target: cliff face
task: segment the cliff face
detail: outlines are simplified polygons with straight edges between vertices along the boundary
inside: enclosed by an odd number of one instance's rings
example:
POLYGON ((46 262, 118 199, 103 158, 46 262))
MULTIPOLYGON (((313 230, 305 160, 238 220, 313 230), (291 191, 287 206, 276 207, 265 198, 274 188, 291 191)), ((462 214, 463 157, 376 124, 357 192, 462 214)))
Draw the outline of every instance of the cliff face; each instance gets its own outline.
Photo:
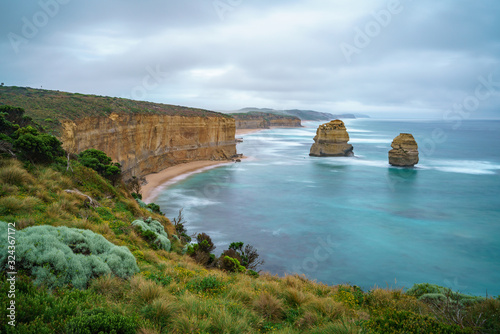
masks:
POLYGON ((323 124, 318 127, 316 135, 314 138, 315 143, 312 146, 310 152, 310 156, 353 156, 353 148, 351 144, 348 144, 349 138, 345 125, 341 120, 334 120, 330 122, 323 124))
POLYGON ((407 167, 411 167, 418 163, 419 159, 418 154, 418 146, 414 138, 411 134, 406 133, 402 133, 394 139, 391 145, 392 149, 389 152, 389 163, 394 166, 407 167))
POLYGON ((302 127, 300 118, 293 116, 283 115, 279 115, 271 113, 255 112, 250 112, 248 113, 236 113, 230 115, 235 118, 236 129, 267 129, 273 127, 302 127))
POLYGON ((236 154, 235 137, 235 119, 224 117, 193 117, 150 114, 113 114, 107 117, 91 117, 75 120, 66 120, 61 122, 63 126, 61 139, 65 149, 72 153, 78 153, 89 148, 93 148, 103 151, 114 160, 121 164, 124 177, 140 176, 159 171, 172 165, 195 160, 225 160, 236 154))

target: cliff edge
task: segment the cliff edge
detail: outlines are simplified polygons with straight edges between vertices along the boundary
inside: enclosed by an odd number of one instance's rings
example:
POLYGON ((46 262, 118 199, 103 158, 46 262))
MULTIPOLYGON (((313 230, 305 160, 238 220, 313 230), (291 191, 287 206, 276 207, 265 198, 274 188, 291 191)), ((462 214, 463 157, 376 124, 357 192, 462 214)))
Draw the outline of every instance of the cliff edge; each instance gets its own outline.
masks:
POLYGON ((93 147, 104 152, 115 161, 121 163, 124 180, 133 176, 139 177, 159 171, 173 165, 196 160, 227 160, 236 154, 235 135, 235 120, 228 115, 201 109, 118 98, 70 93, 21 87, 0 87, 0 105, 6 104, 25 109, 26 115, 33 118, 49 132, 57 136, 63 143, 63 148, 69 152, 76 154, 93 147))

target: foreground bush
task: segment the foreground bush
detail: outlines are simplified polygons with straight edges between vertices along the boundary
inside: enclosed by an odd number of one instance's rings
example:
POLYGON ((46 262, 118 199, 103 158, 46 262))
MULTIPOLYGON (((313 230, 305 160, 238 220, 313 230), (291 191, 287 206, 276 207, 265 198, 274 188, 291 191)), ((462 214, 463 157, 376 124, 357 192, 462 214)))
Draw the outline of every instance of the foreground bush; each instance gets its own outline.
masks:
POLYGON ((66 327, 66 334, 82 334, 105 333, 128 334, 135 334, 137 326, 132 318, 117 314, 108 309, 96 309, 94 310, 86 311, 80 317, 75 317, 69 321, 66 327))
POLYGON ((150 217, 144 220, 140 219, 136 220, 132 222, 132 225, 136 227, 143 238, 147 241, 152 245, 154 249, 162 249, 166 251, 170 251, 171 247, 171 243, 169 239, 168 240, 168 235, 165 231, 164 226, 160 222, 150 217))
MULTIPOLYGON (((42 226, 34 226, 16 232, 16 254, 17 270, 25 270, 35 277, 35 285, 46 285, 50 287, 59 287, 70 284, 77 288, 82 289, 86 288, 90 279, 111 273, 121 278, 126 279, 139 271, 134 257, 126 247, 118 247, 108 241, 102 236, 91 231, 64 227, 42 226)), ((0 266, 3 270, 7 268, 8 261, 7 223, 0 221, 0 266)))

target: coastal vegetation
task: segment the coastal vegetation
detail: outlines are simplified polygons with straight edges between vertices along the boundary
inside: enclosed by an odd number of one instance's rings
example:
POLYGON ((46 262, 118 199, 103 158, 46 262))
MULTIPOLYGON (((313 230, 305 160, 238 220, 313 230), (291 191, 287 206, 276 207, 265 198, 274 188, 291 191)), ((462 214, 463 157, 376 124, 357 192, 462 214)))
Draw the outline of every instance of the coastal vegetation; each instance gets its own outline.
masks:
POLYGON ((7 271, 8 255, 16 255, 15 312, 15 327, 10 325, 7 317, 0 318, 0 331, 7 333, 257 333, 498 333, 500 329, 500 298, 487 296, 483 297, 465 295, 447 288, 429 284, 416 284, 408 290, 374 287, 367 292, 352 284, 331 286, 313 281, 296 274, 281 277, 257 271, 265 255, 241 241, 234 242, 217 257, 210 235, 200 232, 189 242, 182 211, 172 222, 153 206, 149 206, 140 200, 140 184, 133 182, 125 185, 115 172, 116 179, 110 178, 105 170, 119 168, 102 152, 71 156, 59 150, 59 144, 35 124, 19 124, 8 114, 0 114, 2 130, 0 160, 0 265, 2 269, 0 280, 0 305, 5 311, 12 301, 8 297, 11 285, 7 271), (33 159, 27 152, 28 146, 16 145, 16 140, 25 132, 40 140, 57 153, 42 159, 33 159), (15 250, 9 254, 6 229, 9 223, 15 226, 15 250))
POLYGON ((226 114, 195 108, 133 100, 122 98, 63 92, 25 87, 7 86, 0 86, 0 105, 7 105, 19 107, 24 109, 28 115, 49 133, 54 134, 59 134, 62 125, 60 120, 73 120, 85 117, 110 116, 112 113, 123 114, 158 114, 175 116, 226 117, 231 117, 226 114))

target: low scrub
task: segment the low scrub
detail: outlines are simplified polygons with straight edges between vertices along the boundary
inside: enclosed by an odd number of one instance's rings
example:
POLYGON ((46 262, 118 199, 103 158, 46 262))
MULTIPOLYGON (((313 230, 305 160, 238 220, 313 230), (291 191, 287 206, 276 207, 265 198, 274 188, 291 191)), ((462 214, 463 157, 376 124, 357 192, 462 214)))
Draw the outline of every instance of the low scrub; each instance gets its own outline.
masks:
MULTIPOLYGON (((42 226, 34 226, 16 232, 16 258, 18 270, 24 270, 34 276, 36 285, 46 285, 50 287, 61 287, 68 284, 80 289, 86 288, 90 279, 111 273, 121 278, 126 279, 139 271, 134 257, 126 247, 118 247, 106 240, 103 236, 96 234, 91 231, 64 227, 42 226)), ((0 242, 0 265, 1 269, 7 269, 8 261, 7 223, 0 222, 0 231, 2 238, 0 242)))

